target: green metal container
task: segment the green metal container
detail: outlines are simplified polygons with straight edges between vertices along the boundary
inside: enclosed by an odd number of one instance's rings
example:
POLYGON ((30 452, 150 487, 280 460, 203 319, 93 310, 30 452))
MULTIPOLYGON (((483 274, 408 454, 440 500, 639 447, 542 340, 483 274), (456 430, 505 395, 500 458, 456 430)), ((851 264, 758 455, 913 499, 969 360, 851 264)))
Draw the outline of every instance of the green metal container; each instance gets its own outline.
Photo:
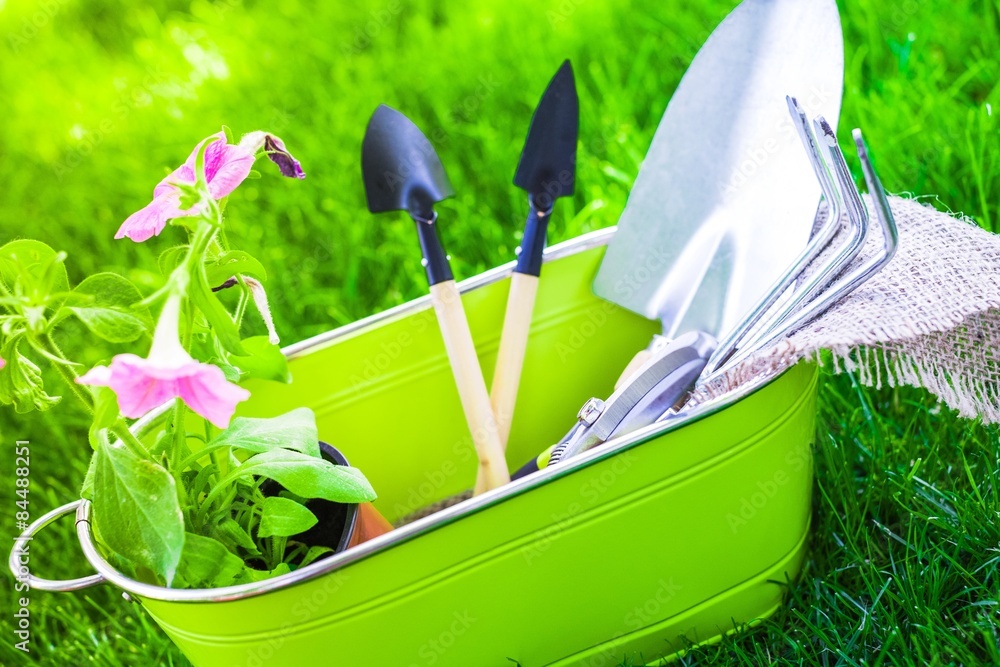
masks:
MULTIPOLYGON (((37 530, 60 514, 76 509, 81 547, 98 575, 70 582, 34 581, 36 588, 74 589, 109 581, 144 607, 195 665, 494 666, 586 665, 653 664, 693 643, 712 641, 739 625, 765 618, 782 603, 783 582, 799 573, 808 532, 817 373, 813 366, 801 365, 695 410, 687 420, 654 426, 609 442, 570 461, 459 504, 295 572, 260 583, 222 589, 172 590, 134 582, 113 569, 93 546, 86 501, 76 501, 38 520, 27 533, 37 530)), ((365 472, 380 495, 375 505, 391 521, 469 488, 475 478, 476 458, 428 298, 386 312, 288 348, 293 384, 257 383, 242 415, 270 416, 304 405, 316 410, 321 438, 332 443, 365 472)), ((594 297, 590 287, 612 229, 550 248, 540 289, 507 461, 515 468, 562 436, 587 397, 610 395, 617 376, 636 351, 644 347, 659 326, 594 297)), ((464 282, 463 297, 483 368, 493 369, 511 265, 464 282)), ((152 429, 156 415, 136 427, 152 429)))

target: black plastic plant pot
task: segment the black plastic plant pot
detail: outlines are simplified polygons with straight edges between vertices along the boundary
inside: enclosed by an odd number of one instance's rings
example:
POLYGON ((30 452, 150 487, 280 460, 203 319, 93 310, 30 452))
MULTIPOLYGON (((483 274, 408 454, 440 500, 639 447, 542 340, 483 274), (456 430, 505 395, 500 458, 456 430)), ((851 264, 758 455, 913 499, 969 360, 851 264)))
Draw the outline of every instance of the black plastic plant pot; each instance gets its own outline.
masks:
MULTIPOLYGON (((306 502, 306 507, 315 514, 318 519, 317 524, 295 538, 311 546, 323 546, 331 548, 335 554, 345 550, 350 546, 358 520, 359 504, 347 504, 321 499, 313 499, 306 502)), ((338 449, 327 443, 320 441, 321 454, 325 460, 340 466, 349 466, 346 458, 338 449)))
MULTIPOLYGON (((308 530, 294 537, 295 541, 300 541, 310 546, 328 547, 335 553, 341 552, 353 545, 352 540, 355 534, 358 521, 359 505, 341 503, 323 499, 311 499, 304 504, 318 519, 318 523, 308 530)), ((349 466, 348 459, 337 449, 328 443, 319 441, 322 458, 336 465, 349 466)), ((281 484, 268 479, 261 487, 261 492, 266 496, 276 496, 286 489, 281 484)))

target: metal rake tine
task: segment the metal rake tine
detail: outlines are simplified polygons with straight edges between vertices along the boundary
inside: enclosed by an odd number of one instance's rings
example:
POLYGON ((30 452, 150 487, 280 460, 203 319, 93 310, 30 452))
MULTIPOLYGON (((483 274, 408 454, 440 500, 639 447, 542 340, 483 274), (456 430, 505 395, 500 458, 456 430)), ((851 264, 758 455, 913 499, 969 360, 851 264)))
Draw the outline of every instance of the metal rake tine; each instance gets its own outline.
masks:
POLYGON ((898 232, 885 191, 871 163, 866 145, 860 129, 855 129, 852 133, 872 201, 875 214, 883 235, 883 250, 867 260, 837 282, 787 321, 780 332, 775 333, 755 347, 756 351, 770 344, 778 338, 792 332, 822 313, 841 298, 851 293, 877 273, 893 258, 898 246, 898 232))
POLYGON ((828 278, 833 279, 855 259, 862 249, 869 230, 870 217, 861 199, 860 194, 847 166, 845 158, 838 141, 835 133, 829 124, 822 116, 816 122, 825 139, 841 191, 847 205, 847 211, 855 232, 851 239, 844 254, 838 257, 836 262, 830 265, 838 268, 830 274, 828 278))
POLYGON ((822 137, 836 180, 837 188, 844 202, 850 224, 851 234, 850 238, 830 260, 822 270, 816 272, 798 291, 795 297, 770 318, 770 329, 759 331, 756 338, 760 340, 831 284, 854 260, 863 248, 869 229, 870 218, 847 166, 845 158, 833 129, 821 115, 813 122, 817 132, 822 137))
POLYGON ((813 121, 817 132, 823 138, 839 191, 843 198, 851 225, 851 237, 828 263, 825 268, 810 277, 794 296, 775 313, 769 316, 767 325, 758 328, 757 332, 729 357, 735 363, 745 359, 778 337, 784 331, 788 331, 787 323, 796 319, 798 313, 806 312, 812 305, 812 300, 829 287, 860 253, 868 234, 870 218, 851 176, 836 136, 830 125, 822 116, 813 121))
MULTIPOLYGON (((816 155, 833 173, 835 180, 828 178, 827 185, 833 187, 832 201, 837 203, 836 218, 832 214, 830 222, 839 227, 841 205, 845 205, 850 223, 851 237, 840 248, 823 269, 818 271, 796 290, 793 296, 775 312, 768 314, 766 322, 744 340, 737 342, 736 350, 727 355, 734 363, 743 360, 761 347, 761 341, 770 340, 772 335, 786 320, 804 307, 814 297, 832 282, 855 258, 863 246, 868 229, 869 218, 850 175, 835 135, 829 123, 821 115, 811 123, 817 135, 821 137, 826 158, 816 155)), ((706 378, 710 379, 721 366, 721 361, 706 378)))
POLYGON ((882 258, 872 266, 871 275, 881 270, 894 256, 898 248, 898 230, 883 186, 870 160, 868 149, 860 129, 855 129, 852 134, 860 161, 875 214, 883 232, 884 252, 882 258))
POLYGON ((829 167, 821 152, 807 116, 794 96, 785 96, 792 120, 820 186, 828 208, 828 215, 825 224, 813 237, 802 252, 735 329, 722 340, 706 366, 704 373, 709 375, 728 360, 736 350, 741 340, 758 325, 770 309, 809 265, 833 239, 839 227, 843 201, 831 175, 829 167))

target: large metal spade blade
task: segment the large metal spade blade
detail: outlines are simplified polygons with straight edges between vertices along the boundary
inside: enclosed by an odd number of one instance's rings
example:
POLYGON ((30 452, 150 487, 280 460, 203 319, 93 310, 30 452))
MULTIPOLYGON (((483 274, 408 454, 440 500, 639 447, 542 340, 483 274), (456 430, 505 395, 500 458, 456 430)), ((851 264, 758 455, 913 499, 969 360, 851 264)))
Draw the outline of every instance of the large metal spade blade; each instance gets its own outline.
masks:
POLYGON ((819 185, 802 149, 787 110, 786 95, 796 96, 808 111, 837 122, 843 85, 843 38, 835 0, 744 0, 709 37, 674 92, 644 161, 594 284, 595 293, 637 313, 662 320, 666 337, 694 330, 723 335, 742 319, 807 244, 820 194, 819 185))

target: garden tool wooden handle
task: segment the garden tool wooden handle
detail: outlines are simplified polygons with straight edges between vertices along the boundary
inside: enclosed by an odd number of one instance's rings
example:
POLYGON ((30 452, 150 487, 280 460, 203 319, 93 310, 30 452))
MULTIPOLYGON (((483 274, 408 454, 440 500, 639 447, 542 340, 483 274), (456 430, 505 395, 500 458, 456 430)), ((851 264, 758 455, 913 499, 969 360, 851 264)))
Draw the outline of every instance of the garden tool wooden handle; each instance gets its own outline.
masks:
POLYGON ((500 442, 505 451, 508 442, 526 350, 539 279, 538 276, 516 272, 512 275, 498 354, 490 396, 494 415, 497 417, 500 442))
POLYGON ((478 495, 484 491, 502 486, 510 481, 505 459, 483 374, 476 353, 465 312, 454 280, 447 280, 430 286, 430 293, 465 415, 476 449, 479 460, 479 466, 474 494, 478 495))

